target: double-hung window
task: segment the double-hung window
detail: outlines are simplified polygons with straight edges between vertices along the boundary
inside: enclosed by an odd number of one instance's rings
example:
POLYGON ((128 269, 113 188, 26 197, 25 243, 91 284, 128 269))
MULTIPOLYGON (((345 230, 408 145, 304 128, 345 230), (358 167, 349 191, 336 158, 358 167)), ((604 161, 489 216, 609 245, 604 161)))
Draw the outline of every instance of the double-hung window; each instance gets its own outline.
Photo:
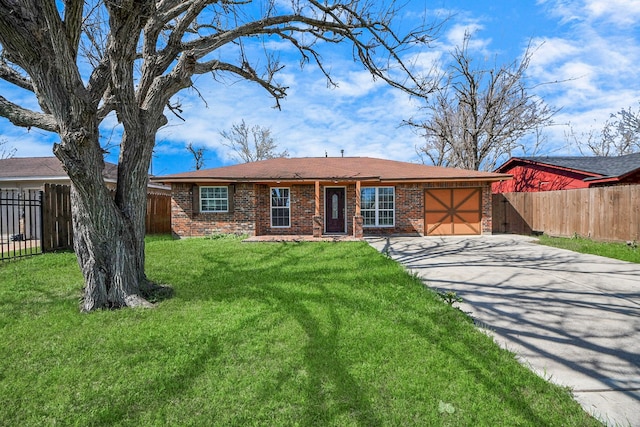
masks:
POLYGON ((395 225, 395 194, 394 187, 366 187, 361 189, 361 214, 363 218, 363 226, 376 227, 390 227, 395 225))
POLYGON ((229 212, 228 187, 224 186, 217 186, 215 187, 200 187, 200 212, 229 212))
POLYGON ((289 188, 271 188, 271 227, 290 227, 290 192, 289 188))

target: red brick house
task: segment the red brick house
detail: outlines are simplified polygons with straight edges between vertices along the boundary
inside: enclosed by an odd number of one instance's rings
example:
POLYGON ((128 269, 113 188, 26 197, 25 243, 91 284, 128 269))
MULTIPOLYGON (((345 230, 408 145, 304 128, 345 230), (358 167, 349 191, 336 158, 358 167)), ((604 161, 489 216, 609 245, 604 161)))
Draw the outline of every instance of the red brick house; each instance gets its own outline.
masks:
POLYGON ((493 183, 493 193, 520 192, 532 192, 562 190, 626 184, 635 184, 640 183, 640 153, 621 156, 611 157, 598 156, 590 157, 583 156, 577 157, 553 157, 549 156, 535 157, 513 157, 496 169, 496 173, 505 173, 513 175, 514 180, 493 183))
POLYGON ((280 158, 158 177, 153 180, 172 185, 172 230, 178 237, 203 236, 219 233, 236 233, 254 236, 277 235, 305 235, 319 237, 326 235, 349 235, 360 237, 366 234, 385 235, 394 234, 446 235, 491 233, 491 183, 511 178, 509 175, 438 167, 365 157, 280 158))

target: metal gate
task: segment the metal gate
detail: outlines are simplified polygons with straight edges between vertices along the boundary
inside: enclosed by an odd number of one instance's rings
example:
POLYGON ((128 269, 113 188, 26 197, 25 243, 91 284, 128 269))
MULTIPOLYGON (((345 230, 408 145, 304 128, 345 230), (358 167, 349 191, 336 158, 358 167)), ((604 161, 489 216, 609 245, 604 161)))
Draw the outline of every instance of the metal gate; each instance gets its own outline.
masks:
MULTIPOLYGON (((72 249, 73 243, 72 211, 71 207, 70 186, 64 185, 44 184, 44 191, 36 190, 23 191, 4 189, 0 189, 0 261, 47 252, 72 249)), ((147 207, 146 230, 147 234, 160 233, 167 233, 171 231, 170 217, 171 207, 171 196, 167 194, 147 194, 147 207)))
POLYGON ((0 189, 0 261, 42 253, 43 241, 43 235, 42 231, 43 217, 42 206, 43 192, 39 190, 32 190, 24 191, 0 189))

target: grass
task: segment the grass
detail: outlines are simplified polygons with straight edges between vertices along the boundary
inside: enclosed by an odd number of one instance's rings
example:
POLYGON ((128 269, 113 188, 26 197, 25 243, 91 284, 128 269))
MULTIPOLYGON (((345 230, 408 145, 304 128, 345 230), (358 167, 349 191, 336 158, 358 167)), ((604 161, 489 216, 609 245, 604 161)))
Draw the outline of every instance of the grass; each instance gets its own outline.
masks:
POLYGON ((544 245, 566 249, 581 253, 592 254, 615 259, 636 263, 640 263, 640 249, 635 241, 630 244, 611 242, 600 242, 585 238, 579 237, 569 238, 551 237, 547 235, 543 235, 539 237, 539 242, 544 245))
POLYGON ((196 239, 177 241, 155 237, 147 242, 147 273, 153 281, 174 286, 175 296, 151 310, 101 311, 82 316, 77 310, 82 281, 73 253, 48 254, 0 265, 0 425, 112 425, 121 426, 176 425, 403 426, 407 425, 476 426, 601 425, 582 410, 565 389, 549 384, 518 363, 514 355, 499 348, 488 336, 478 331, 463 312, 449 306, 394 262, 363 243, 241 243, 239 239, 196 239))

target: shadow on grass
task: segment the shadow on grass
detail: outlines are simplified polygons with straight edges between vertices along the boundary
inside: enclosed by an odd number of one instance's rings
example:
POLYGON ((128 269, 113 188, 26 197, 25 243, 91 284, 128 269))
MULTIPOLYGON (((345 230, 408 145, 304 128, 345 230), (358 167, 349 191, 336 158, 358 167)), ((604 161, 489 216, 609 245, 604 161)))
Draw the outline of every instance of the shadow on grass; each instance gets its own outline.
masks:
MULTIPOLYGON (((156 375, 151 381, 146 375, 144 380, 137 380, 126 371, 122 371, 122 375, 129 378, 125 388, 114 394, 107 392, 109 385, 105 386, 105 391, 96 395, 95 399, 87 403, 92 409, 86 419, 87 425, 166 425, 169 419, 175 418, 175 414, 170 413, 172 407, 169 403, 181 397, 193 387, 211 361, 220 355, 220 346, 217 339, 211 334, 198 337, 197 342, 192 342, 189 346, 189 357, 183 361, 178 367, 173 366, 171 371, 164 371, 162 375, 156 375), (151 400, 146 396, 154 396, 151 400)), ((121 359, 126 359, 131 356, 123 354, 121 359)))
POLYGON ((640 331, 640 323, 637 318, 640 296, 637 285, 640 274, 638 265, 536 245, 507 236, 489 236, 485 238, 451 238, 395 239, 375 242, 379 249, 414 271, 421 271, 423 279, 431 286, 456 291, 473 310, 474 315, 510 346, 526 355, 540 372, 546 364, 556 368, 544 373, 568 384, 582 384, 582 392, 596 393, 606 389, 640 403, 640 359, 637 342, 640 331))
MULTIPOLYGON (((342 416, 355 420, 358 426, 378 426, 383 425, 370 403, 368 392, 350 373, 339 353, 338 336, 343 326, 340 317, 331 301, 337 301, 336 297, 322 283, 323 271, 315 271, 307 257, 297 250, 298 243, 277 243, 266 253, 252 257, 252 265, 239 269, 233 262, 208 255, 202 255, 210 267, 203 272, 200 281, 205 281, 223 270, 234 277, 234 285, 225 282, 213 284, 209 294, 201 294, 196 297, 218 301, 232 302, 243 299, 248 299, 269 305, 273 311, 294 319, 304 332, 305 340, 302 350, 308 376, 305 399, 308 403, 300 420, 300 425, 330 425, 342 416), (307 307, 308 303, 321 304, 330 321, 328 326, 307 307), (313 277, 309 293, 287 289, 287 282, 293 287, 309 277, 313 277), (294 270, 281 274, 273 273, 284 269, 294 270), (336 407, 328 401, 337 402, 336 407)), ((319 245, 314 252, 319 257, 326 249, 319 245)), ((350 305, 349 301, 341 299, 339 305, 350 305)), ((264 400, 271 399, 271 395, 265 394, 264 400)), ((286 376, 279 379, 286 382, 286 376)), ((357 304, 352 304, 354 310, 357 304)))
MULTIPOLYGON (((458 370, 466 372, 472 367, 475 380, 513 413, 537 426, 547 423, 529 404, 526 397, 510 383, 504 383, 493 374, 497 363, 503 363, 505 355, 484 358, 462 338, 456 338, 456 330, 445 330, 450 323, 441 323, 441 311, 437 310, 426 317, 422 312, 397 314, 389 312, 390 301, 383 299, 389 296, 378 288, 390 286, 398 277, 398 269, 381 268, 381 262, 388 266, 396 263, 387 259, 381 260, 371 252, 347 264, 342 262, 347 253, 328 250, 327 246, 318 245, 309 250, 300 250, 298 243, 277 243, 258 251, 244 254, 251 262, 239 263, 236 255, 218 256, 212 252, 198 254, 206 267, 189 280, 205 286, 178 289, 178 299, 234 302, 246 299, 259 302, 276 312, 294 319, 304 332, 305 340, 302 349, 305 366, 309 374, 306 384, 306 405, 301 425, 329 425, 346 416, 358 425, 374 426, 383 424, 379 408, 372 405, 379 392, 369 384, 364 384, 350 372, 350 363, 358 363, 341 355, 340 336, 349 325, 344 324, 340 313, 365 311, 367 316, 393 316, 398 331, 407 331, 424 342, 436 345, 443 357, 452 359, 458 370), (336 283, 336 276, 353 274, 338 286, 352 287, 358 292, 338 293, 326 283, 336 283), (308 308, 312 305, 322 306, 323 317, 308 308), (358 298, 368 292, 366 302, 358 298), (410 320, 422 317, 419 321, 410 320)), ((444 381, 455 381, 455 372, 433 372, 433 376, 444 376, 444 381)), ((460 324, 454 328, 473 328, 461 319, 451 320, 460 324)), ((434 412, 433 407, 415 409, 419 412, 434 412)), ((399 310, 411 310, 410 305, 397 304, 399 310)), ((366 245, 358 249, 364 251, 370 250, 366 245)), ((425 386, 431 378, 424 376, 425 386)))

